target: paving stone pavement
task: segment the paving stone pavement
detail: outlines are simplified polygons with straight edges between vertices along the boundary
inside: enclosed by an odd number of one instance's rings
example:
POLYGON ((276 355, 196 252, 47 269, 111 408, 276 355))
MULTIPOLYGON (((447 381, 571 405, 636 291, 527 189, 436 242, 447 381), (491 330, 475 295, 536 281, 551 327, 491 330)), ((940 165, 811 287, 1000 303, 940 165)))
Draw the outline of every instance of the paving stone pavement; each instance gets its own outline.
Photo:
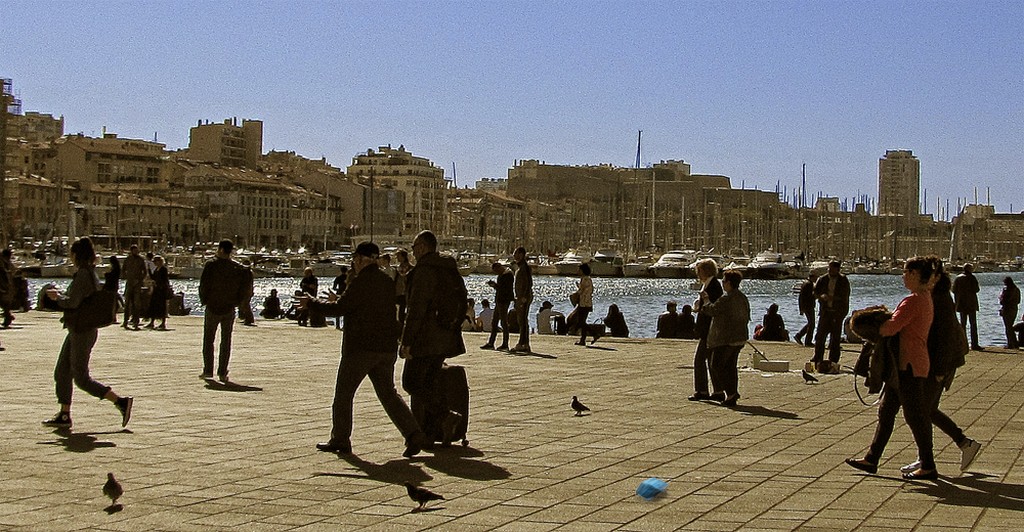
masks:
MULTIPOLYGON (((577 347, 571 338, 534 336, 534 356, 478 350, 483 334, 465 334, 469 353, 452 361, 467 367, 472 393, 468 448, 457 445, 404 460, 402 438, 386 417, 367 381, 357 393, 352 457, 342 458, 313 450, 329 434, 331 401, 341 338, 335 328, 306 329, 292 323, 260 321, 257 327, 235 326, 230 386, 208 384, 199 378, 202 317, 171 317, 169 331, 129 331, 113 326, 102 330, 90 364, 95 378, 136 399, 132 422, 122 431, 117 409, 76 389, 72 431, 55 431, 39 424, 56 411, 51 370, 64 335, 54 313, 19 313, 12 329, 0 331, 3 405, 0 412, 0 523, 3 530, 291 530, 416 530, 434 528, 473 530, 1020 530, 1024 512, 1024 382, 1024 355, 994 348, 971 355, 941 405, 984 448, 968 474, 959 474, 959 450, 938 430, 935 436, 939 482, 906 482, 897 469, 916 458, 911 435, 901 418, 876 476, 849 469, 842 460, 864 455, 873 431, 876 409, 860 404, 850 374, 821 376, 821 384, 805 385, 798 372, 811 350, 791 343, 757 343, 770 358, 793 361, 791 372, 771 374, 741 369, 739 406, 732 409, 690 401, 694 341, 602 338, 595 346, 577 347), (413 481, 447 497, 415 513, 402 482, 413 481), (101 488, 109 470, 124 484, 123 510, 109 513, 101 488), (668 480, 668 492, 651 502, 634 495, 639 483, 650 476, 668 480), (593 412, 576 418, 568 403, 576 394, 593 412)), ((846 346, 843 362, 853 365, 853 346, 846 346)), ((740 359, 746 365, 752 349, 746 347, 740 359)))

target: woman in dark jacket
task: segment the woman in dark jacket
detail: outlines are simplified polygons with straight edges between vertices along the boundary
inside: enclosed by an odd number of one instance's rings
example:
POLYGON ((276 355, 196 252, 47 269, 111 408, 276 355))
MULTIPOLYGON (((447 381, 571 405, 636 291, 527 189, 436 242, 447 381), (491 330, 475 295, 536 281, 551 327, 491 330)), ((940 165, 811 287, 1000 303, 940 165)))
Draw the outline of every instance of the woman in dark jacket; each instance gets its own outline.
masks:
POLYGON ((89 360, 98 335, 98 329, 94 327, 82 329, 76 327, 75 320, 78 308, 87 298, 100 289, 100 284, 94 269, 96 256, 90 238, 84 237, 72 245, 71 250, 74 263, 77 269, 65 295, 54 288, 46 291, 46 298, 56 302, 64 312, 64 326, 68 331, 59 355, 54 372, 55 388, 60 410, 53 418, 43 421, 44 425, 68 429, 72 424, 70 412, 74 384, 93 396, 112 401, 122 414, 122 427, 126 426, 130 418, 133 400, 130 396, 119 396, 109 387, 93 379, 89 373, 89 360))
POLYGON ((169 274, 163 258, 158 255, 153 258, 155 268, 151 275, 153 282, 148 313, 150 320, 146 327, 153 330, 156 319, 160 319, 161 323, 157 329, 160 330, 166 330, 167 309, 167 301, 171 295, 171 287, 169 281, 169 274))

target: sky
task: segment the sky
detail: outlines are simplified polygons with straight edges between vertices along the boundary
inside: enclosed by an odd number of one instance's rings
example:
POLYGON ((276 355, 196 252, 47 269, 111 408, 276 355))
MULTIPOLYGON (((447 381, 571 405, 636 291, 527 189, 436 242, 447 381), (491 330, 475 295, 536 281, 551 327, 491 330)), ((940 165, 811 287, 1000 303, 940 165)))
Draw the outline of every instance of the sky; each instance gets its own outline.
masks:
POLYGON ((0 10, 0 77, 11 78, 25 110, 65 116, 65 132, 99 136, 104 128, 125 138, 157 139, 171 149, 188 146, 188 130, 200 120, 255 119, 264 121, 264 150, 289 150, 345 169, 356 154, 390 143, 429 159, 462 187, 485 177, 504 178, 517 160, 536 159, 552 164, 634 166, 638 131, 642 130, 642 165, 684 159, 695 173, 729 175, 733 186, 796 193, 805 163, 808 196, 877 197, 878 159, 891 149, 910 149, 920 160, 924 210, 948 220, 960 201, 991 203, 998 212, 1024 212, 1024 1, 601 1, 478 1, 64 2, 6 0, 0 10))

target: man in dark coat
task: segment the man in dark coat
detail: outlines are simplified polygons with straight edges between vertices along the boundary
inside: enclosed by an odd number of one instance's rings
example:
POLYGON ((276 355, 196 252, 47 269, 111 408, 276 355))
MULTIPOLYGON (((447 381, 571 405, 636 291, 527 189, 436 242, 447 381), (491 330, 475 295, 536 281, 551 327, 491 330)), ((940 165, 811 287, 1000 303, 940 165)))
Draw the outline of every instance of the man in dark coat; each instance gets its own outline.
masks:
POLYGON ((529 309, 534 296, 533 289, 532 269, 527 262, 526 251, 524 247, 520 246, 513 252, 513 259, 517 266, 514 276, 514 295, 515 311, 518 327, 519 339, 516 345, 512 348, 510 352, 527 353, 531 352, 530 342, 529 309))
POLYGON ((799 345, 804 337, 803 345, 810 347, 813 343, 815 323, 815 303, 814 286, 818 275, 810 274, 807 280, 801 284, 798 301, 800 315, 805 316, 807 322, 793 338, 799 345))
MULTIPOLYGON (((461 330, 437 319, 442 306, 444 276, 450 274, 453 269, 457 275, 458 269, 455 259, 437 254, 437 238, 431 231, 423 231, 415 237, 412 249, 417 263, 407 276, 407 314, 401 337, 401 356, 405 361, 402 378, 403 388, 412 396, 413 412, 417 420, 422 422, 426 411, 437 405, 443 392, 437 389, 438 377, 445 359, 466 352, 461 330)), ((450 411, 441 423, 451 426, 457 425, 462 415, 450 411)))
POLYGON ((354 395, 364 378, 369 377, 378 398, 392 422, 406 439, 405 457, 410 457, 418 454, 427 441, 411 411, 394 387, 394 366, 397 360, 398 336, 398 325, 395 315, 395 294, 394 281, 379 269, 377 262, 379 247, 371 242, 362 242, 357 247, 353 256, 354 280, 340 296, 332 294, 329 302, 319 302, 303 296, 300 305, 309 307, 312 312, 327 316, 346 317, 345 333, 342 338, 342 355, 337 377, 332 413, 333 424, 330 441, 316 444, 317 450, 350 454, 354 395))
POLYGON ((979 309, 978 295, 980 288, 977 278, 973 274, 974 268, 972 263, 965 263, 961 274, 957 275, 953 282, 952 290, 955 301, 956 311, 959 315, 961 325, 966 333, 968 320, 971 327, 970 333, 971 349, 980 351, 979 338, 977 327, 977 313, 979 309))
POLYGON ((499 325, 503 335, 503 342, 497 349, 504 350, 509 349, 508 341, 509 337, 509 307, 514 297, 514 274, 511 269, 498 262, 493 262, 492 271, 497 276, 496 280, 489 280, 487 284, 495 289, 495 303, 491 321, 490 337, 487 343, 483 345, 480 349, 494 349, 494 343, 496 339, 499 325))
POLYGON ((204 266, 199 285, 199 300, 204 306, 203 371, 199 378, 207 379, 212 378, 214 345, 214 340, 219 327, 221 338, 217 373, 220 380, 226 382, 228 378, 228 367, 230 358, 231 338, 235 316, 235 309, 243 300, 247 291, 244 267, 230 258, 234 244, 229 240, 224 240, 219 243, 215 258, 204 266))
POLYGON ((829 263, 828 274, 817 279, 813 292, 819 304, 819 311, 818 330, 815 336, 815 348, 812 360, 818 372, 827 373, 838 373, 841 353, 841 338, 844 319, 849 312, 850 296, 850 284, 848 278, 841 273, 841 261, 834 260, 829 263), (824 361, 825 345, 828 338, 829 361, 824 361))
POLYGON ((1021 291, 1016 285, 1011 277, 1007 276, 1004 279, 1004 288, 999 296, 1000 310, 1000 315, 1004 324, 1007 346, 1010 349, 1017 349, 1019 346, 1013 328, 1019 305, 1021 301, 1021 291))
POLYGON ((140 253, 138 246, 133 244, 130 248, 129 254, 122 263, 122 276, 126 281, 124 293, 125 307, 123 327, 128 329, 129 321, 134 330, 139 330, 139 322, 142 315, 143 297, 142 292, 143 282, 149 275, 145 259, 140 253))
POLYGON ((677 303, 674 301, 669 301, 666 305, 667 311, 658 316, 656 338, 677 338, 679 334, 678 332, 679 318, 677 311, 677 303))

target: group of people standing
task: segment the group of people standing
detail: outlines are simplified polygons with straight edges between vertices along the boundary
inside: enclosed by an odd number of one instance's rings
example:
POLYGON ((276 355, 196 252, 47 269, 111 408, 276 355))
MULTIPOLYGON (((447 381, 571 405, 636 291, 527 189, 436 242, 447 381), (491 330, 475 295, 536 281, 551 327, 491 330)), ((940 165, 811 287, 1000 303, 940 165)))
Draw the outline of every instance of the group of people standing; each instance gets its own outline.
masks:
POLYGON ((735 407, 740 396, 738 392, 738 370, 737 363, 739 352, 749 337, 748 326, 750 319, 749 301, 739 288, 743 278, 738 270, 727 270, 723 273, 721 282, 717 279, 718 268, 713 258, 696 262, 695 271, 701 286, 699 296, 694 302, 693 307, 697 315, 695 326, 698 342, 694 356, 694 393, 687 398, 691 401, 712 400, 729 407, 735 407))

